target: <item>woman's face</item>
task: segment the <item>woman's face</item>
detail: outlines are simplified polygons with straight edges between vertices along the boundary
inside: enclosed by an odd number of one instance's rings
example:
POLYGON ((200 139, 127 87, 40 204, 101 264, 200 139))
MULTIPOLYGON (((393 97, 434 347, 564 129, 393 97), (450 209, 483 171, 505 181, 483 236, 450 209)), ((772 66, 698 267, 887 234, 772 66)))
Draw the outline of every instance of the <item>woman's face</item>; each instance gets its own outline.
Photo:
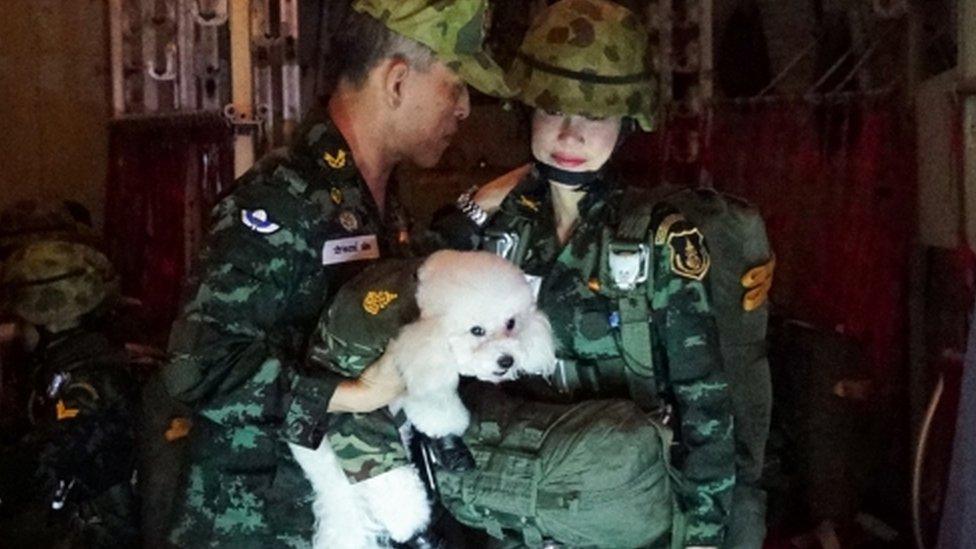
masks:
POLYGON ((621 127, 621 117, 613 117, 598 119, 587 118, 582 116, 548 112, 537 108, 533 114, 532 129, 532 151, 535 158, 542 163, 570 172, 583 172, 599 170, 610 157, 615 147, 621 127))

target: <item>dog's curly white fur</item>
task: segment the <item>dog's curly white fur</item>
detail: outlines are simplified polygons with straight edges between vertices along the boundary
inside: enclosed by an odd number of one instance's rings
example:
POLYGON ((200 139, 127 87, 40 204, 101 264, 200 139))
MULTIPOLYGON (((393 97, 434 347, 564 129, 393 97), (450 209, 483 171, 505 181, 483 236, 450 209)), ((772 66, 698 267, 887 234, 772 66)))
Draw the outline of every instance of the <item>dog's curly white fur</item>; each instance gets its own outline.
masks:
MULTIPOLYGON (((460 375, 497 383, 524 375, 550 375, 556 363, 548 320, 535 307, 533 292, 520 270, 506 260, 485 252, 440 251, 429 257, 418 271, 417 303, 421 313, 418 320, 403 327, 385 352, 394 359, 408 389, 396 406, 401 408, 417 430, 431 437, 463 434, 471 418, 457 393, 460 375)), ((413 466, 402 467, 353 485, 348 481, 325 437, 316 451, 290 444, 293 454, 312 483, 315 494, 316 532, 313 547, 335 549, 375 547, 385 538, 402 543, 427 526, 431 514, 423 484, 413 466)))

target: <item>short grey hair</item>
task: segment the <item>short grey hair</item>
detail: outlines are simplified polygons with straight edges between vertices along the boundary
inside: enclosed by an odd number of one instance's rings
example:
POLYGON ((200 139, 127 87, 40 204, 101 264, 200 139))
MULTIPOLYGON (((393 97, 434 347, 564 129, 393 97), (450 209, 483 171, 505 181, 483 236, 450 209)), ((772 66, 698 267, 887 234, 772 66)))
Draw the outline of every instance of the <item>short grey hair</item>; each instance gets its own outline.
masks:
POLYGON ((422 71, 428 70, 436 59, 434 52, 427 46, 390 30, 380 21, 368 15, 349 9, 335 33, 331 53, 334 66, 333 73, 337 81, 343 78, 357 88, 364 83, 370 71, 385 59, 395 58, 405 60, 412 68, 422 71))

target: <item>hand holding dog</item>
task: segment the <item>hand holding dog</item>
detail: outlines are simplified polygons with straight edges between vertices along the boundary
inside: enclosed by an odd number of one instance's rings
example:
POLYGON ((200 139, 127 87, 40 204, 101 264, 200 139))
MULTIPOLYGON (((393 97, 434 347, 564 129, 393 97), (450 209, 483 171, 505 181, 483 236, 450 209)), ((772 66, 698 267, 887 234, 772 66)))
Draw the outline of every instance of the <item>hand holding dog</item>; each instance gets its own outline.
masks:
POLYGON ((396 366, 394 358, 385 354, 363 371, 359 378, 341 382, 329 402, 328 413, 363 413, 370 412, 388 405, 403 394, 406 388, 403 380, 396 366))

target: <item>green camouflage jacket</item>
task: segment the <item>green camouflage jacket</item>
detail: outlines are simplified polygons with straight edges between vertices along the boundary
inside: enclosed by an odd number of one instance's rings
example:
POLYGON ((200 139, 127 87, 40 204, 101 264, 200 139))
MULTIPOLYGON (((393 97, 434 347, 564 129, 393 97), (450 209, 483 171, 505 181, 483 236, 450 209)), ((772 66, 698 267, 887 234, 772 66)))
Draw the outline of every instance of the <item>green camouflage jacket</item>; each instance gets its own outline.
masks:
POLYGON ((264 159, 241 178, 236 189, 215 208, 212 228, 181 314, 173 326, 169 347, 172 358, 163 373, 169 393, 192 407, 197 415, 191 435, 189 481, 171 540, 181 547, 206 545, 215 539, 258 546, 299 546, 311 539, 310 487, 288 451, 285 441, 313 448, 319 445, 331 419, 325 409, 341 377, 324 369, 308 370, 304 365, 306 340, 331 295, 372 259, 401 254, 407 241, 406 222, 397 203, 388 204, 387 217, 382 217, 343 138, 331 122, 308 123, 289 152, 264 159))
MULTIPOLYGON (((722 368, 717 332, 706 287, 709 261, 700 232, 668 204, 653 206, 646 243, 650 246, 653 284, 649 305, 656 392, 662 401, 674 405, 677 445, 675 459, 683 477, 680 499, 688 518, 686 545, 720 545, 734 484, 734 456, 731 401, 722 368)), ((600 180, 579 205, 581 217, 568 243, 559 246, 548 186, 533 176, 518 185, 487 224, 487 232, 529 235, 521 245, 520 265, 527 274, 541 278, 538 305, 550 317, 557 348, 557 357, 597 373, 574 398, 626 396, 641 402, 624 375, 624 349, 620 332, 621 313, 617 300, 603 293, 599 276, 604 229, 617 226, 622 210, 634 204, 624 204, 624 191, 600 180)))

